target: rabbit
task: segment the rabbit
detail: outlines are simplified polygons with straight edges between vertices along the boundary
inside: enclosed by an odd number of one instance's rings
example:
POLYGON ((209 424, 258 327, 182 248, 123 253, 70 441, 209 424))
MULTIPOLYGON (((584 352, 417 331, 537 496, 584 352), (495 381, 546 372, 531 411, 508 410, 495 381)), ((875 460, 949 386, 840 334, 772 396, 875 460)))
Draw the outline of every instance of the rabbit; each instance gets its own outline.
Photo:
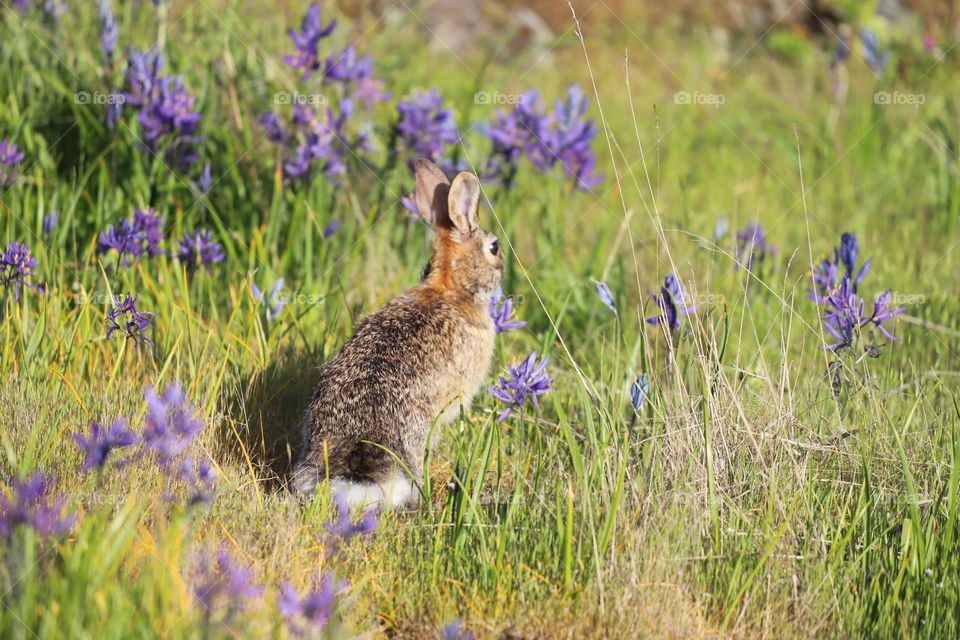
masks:
POLYGON ((319 482, 329 477, 332 493, 352 506, 413 509, 419 502, 420 493, 413 480, 422 476, 427 438, 434 425, 440 426, 456 417, 462 404, 467 407, 488 374, 494 348, 495 328, 487 307, 491 297, 499 287, 505 266, 498 237, 478 227, 478 215, 481 187, 477 176, 462 171, 450 183, 442 171, 426 158, 415 162, 415 200, 420 213, 433 228, 433 253, 419 285, 395 297, 379 311, 358 321, 353 335, 337 355, 321 368, 320 377, 302 421, 303 453, 292 474, 291 488, 299 494, 313 494, 319 482))

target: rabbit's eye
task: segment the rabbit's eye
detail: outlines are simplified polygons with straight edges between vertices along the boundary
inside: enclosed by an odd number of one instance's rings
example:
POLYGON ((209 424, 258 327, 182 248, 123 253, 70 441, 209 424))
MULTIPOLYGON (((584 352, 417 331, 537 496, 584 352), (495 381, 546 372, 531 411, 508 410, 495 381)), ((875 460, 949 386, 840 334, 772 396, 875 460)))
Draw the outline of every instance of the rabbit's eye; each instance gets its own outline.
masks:
POLYGON ((500 244, 497 238, 490 243, 489 247, 490 253, 494 256, 498 256, 500 249, 500 244))

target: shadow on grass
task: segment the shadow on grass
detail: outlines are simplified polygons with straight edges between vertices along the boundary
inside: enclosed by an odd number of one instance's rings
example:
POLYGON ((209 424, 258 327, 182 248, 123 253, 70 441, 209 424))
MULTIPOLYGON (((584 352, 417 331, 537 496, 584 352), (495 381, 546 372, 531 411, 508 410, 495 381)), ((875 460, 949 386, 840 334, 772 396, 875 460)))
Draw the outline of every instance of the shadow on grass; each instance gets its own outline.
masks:
POLYGON ((239 462, 243 467, 252 466, 257 479, 266 490, 275 492, 286 491, 287 477, 298 457, 301 444, 300 425, 303 413, 318 377, 321 362, 315 354, 300 350, 281 354, 267 369, 255 372, 241 381, 242 388, 233 390, 226 402, 227 420, 224 426, 224 457, 239 462), (242 448, 236 445, 238 437, 242 448))

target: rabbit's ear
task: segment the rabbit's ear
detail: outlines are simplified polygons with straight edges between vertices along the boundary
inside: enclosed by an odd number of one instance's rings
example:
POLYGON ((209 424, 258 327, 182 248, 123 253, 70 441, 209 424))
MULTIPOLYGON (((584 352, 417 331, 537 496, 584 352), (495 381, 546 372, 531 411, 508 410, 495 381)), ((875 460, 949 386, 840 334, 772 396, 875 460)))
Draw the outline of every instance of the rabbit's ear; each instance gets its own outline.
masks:
POLYGON ((415 199, 421 217, 429 223, 435 226, 449 226, 449 216, 447 206, 447 196, 450 184, 443 172, 431 161, 421 158, 415 163, 415 199))
POLYGON ((481 190, 479 180, 474 174, 467 172, 461 172, 454 179, 450 189, 448 201, 448 210, 451 221, 456 230, 465 237, 470 237, 479 229, 478 213, 481 190))

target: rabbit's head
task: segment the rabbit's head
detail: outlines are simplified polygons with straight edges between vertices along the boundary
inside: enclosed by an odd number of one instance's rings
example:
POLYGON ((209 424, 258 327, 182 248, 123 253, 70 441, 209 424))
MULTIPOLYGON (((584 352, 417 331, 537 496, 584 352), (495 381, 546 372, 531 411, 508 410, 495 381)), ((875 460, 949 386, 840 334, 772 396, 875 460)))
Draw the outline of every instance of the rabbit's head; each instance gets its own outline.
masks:
POLYGON ((461 172, 450 183, 440 169, 429 160, 419 159, 415 166, 416 181, 415 196, 420 215, 434 227, 434 253, 424 272, 423 280, 429 286, 470 299, 478 303, 486 303, 499 286, 504 268, 501 245, 496 236, 480 228, 478 221, 478 213, 481 191, 479 180, 473 173, 461 172))

